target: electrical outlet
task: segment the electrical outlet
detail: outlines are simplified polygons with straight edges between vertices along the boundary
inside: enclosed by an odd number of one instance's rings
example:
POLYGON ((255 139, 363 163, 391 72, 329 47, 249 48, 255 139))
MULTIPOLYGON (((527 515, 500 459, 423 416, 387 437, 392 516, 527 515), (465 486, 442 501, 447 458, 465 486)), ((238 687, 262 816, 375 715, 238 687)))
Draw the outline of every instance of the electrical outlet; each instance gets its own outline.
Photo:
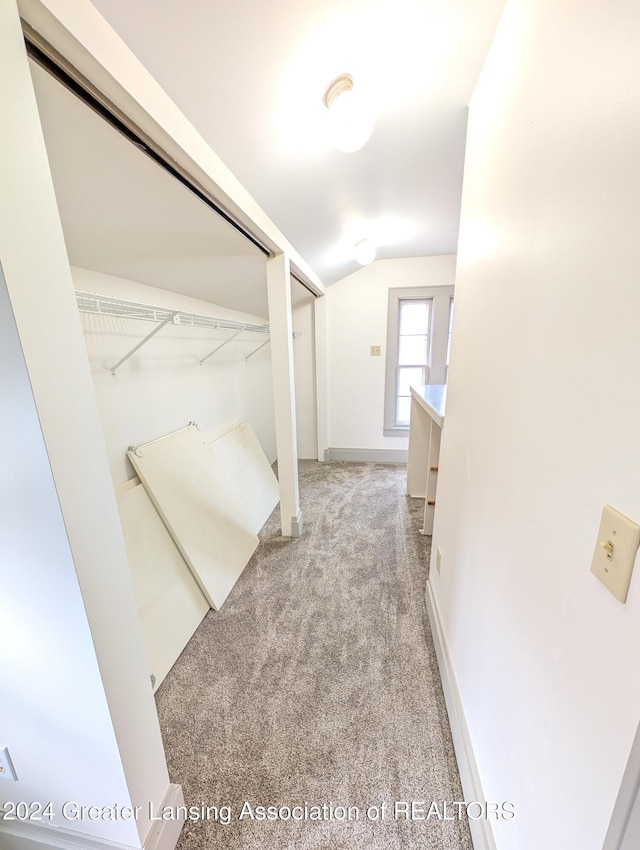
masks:
POLYGON ((441 548, 438 546, 436 550, 436 568, 438 573, 440 573, 441 569, 441 563, 442 555, 441 548))
POLYGON ((17 776, 7 747, 0 747, 0 780, 17 781, 17 776))
POLYGON ((381 354, 381 346, 377 345, 372 345, 374 346, 370 346, 370 356, 380 356, 381 354))

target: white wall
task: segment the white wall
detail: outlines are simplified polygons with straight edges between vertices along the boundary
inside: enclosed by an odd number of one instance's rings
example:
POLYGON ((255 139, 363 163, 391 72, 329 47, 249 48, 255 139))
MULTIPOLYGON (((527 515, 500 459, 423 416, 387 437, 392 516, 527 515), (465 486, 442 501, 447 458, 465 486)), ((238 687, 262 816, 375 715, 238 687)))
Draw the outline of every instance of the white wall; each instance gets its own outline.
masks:
POLYGON ((4 124, 0 135, 0 256, 7 288, 2 283, 0 308, 2 379, 0 383, 5 393, 0 421, 2 511, 0 513, 4 546, 0 559, 0 702, 1 745, 10 747, 19 779, 17 783, 2 782, 3 800, 52 801, 58 807, 58 816, 52 824, 138 848, 149 832, 150 822, 143 814, 139 821, 65 821, 58 817, 63 799, 105 806, 115 802, 160 805, 170 785, 145 661, 135 599, 106 459, 72 284, 16 6, 11 2, 0 2, 1 112, 4 124))
MULTIPOLYGON (((0 563, 0 678, 3 689, 0 709, 1 745, 9 747, 20 782, 2 782, 2 801, 49 800, 58 814, 52 824, 99 835, 104 824, 66 822, 59 816, 64 801, 130 801, 74 565, 69 546, 17 332, 4 282, 0 279, 0 382, 3 388, 3 416, 0 422, 0 456, 2 504, 0 523, 4 551, 0 563), (92 768, 91 760, 101 763, 99 771, 92 768)), ((108 831, 113 839, 136 843, 135 822, 117 824, 108 831)))
MULTIPOLYGON (((82 321, 101 420, 114 483, 120 484, 135 475, 126 456, 127 448, 164 435, 195 421, 204 430, 213 432, 236 420, 250 422, 271 463, 276 457, 270 350, 268 345, 245 362, 245 357, 266 339, 256 334, 243 334, 200 366, 199 361, 229 336, 229 332, 167 325, 112 376, 109 367, 115 363, 153 328, 149 323, 82 313, 82 321)), ((250 321, 260 324, 263 320, 160 289, 83 269, 72 268, 75 289, 207 315, 250 321)))
POLYGON ((327 335, 328 391, 327 410, 329 447, 365 449, 407 449, 407 437, 384 437, 383 432, 388 290, 393 287, 450 286, 454 283, 456 255, 437 256, 376 261, 329 287, 327 295, 327 335), (370 356, 371 345, 381 345, 381 356, 370 356))
POLYGON ((431 575, 487 799, 516 801, 517 818, 496 828, 499 850, 538 850, 542 847, 600 849, 640 715, 640 575, 634 576, 626 606, 617 602, 589 571, 600 515, 605 502, 640 522, 640 406, 638 399, 640 288, 640 171, 638 167, 640 6, 631 0, 611 5, 560 0, 519 0, 509 3, 471 105, 456 285, 456 312, 433 542, 442 548, 442 571, 431 575))

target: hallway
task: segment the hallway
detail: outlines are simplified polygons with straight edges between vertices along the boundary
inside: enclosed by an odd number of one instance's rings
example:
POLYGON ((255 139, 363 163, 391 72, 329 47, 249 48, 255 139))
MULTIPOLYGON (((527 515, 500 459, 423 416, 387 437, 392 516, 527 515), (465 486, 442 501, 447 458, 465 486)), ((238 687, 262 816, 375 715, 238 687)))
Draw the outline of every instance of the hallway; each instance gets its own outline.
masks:
POLYGON ((220 613, 209 613, 156 695, 171 780, 182 784, 187 805, 198 809, 182 831, 179 850, 321 848, 471 850, 466 822, 443 818, 444 804, 463 799, 424 601, 430 538, 419 536, 422 502, 405 497, 406 468, 398 465, 300 462, 301 503, 307 526, 298 542, 280 537, 278 509, 263 528, 260 545, 220 613), (405 818, 401 801, 427 803, 412 822, 405 818), (277 806, 273 821, 257 807, 277 806))

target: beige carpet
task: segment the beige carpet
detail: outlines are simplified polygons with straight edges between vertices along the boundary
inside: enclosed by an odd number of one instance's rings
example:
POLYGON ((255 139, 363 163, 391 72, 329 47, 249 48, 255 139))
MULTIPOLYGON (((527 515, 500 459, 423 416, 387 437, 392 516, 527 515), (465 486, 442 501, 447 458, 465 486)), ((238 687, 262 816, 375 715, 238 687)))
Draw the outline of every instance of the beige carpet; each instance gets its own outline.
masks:
POLYGON ((296 541, 281 538, 276 510, 261 533, 261 544, 219 613, 209 613, 156 695, 171 780, 182 785, 187 804, 196 807, 182 834, 178 850, 283 850, 287 848, 347 850, 472 850, 467 824, 459 819, 443 820, 443 803, 463 800, 424 601, 429 540, 418 533, 423 502, 404 496, 406 469, 392 465, 300 463, 300 495, 305 524, 304 536, 296 541), (405 820, 403 803, 414 801, 416 816, 432 814, 427 820, 405 820), (277 820, 268 819, 268 806, 275 806, 277 820))

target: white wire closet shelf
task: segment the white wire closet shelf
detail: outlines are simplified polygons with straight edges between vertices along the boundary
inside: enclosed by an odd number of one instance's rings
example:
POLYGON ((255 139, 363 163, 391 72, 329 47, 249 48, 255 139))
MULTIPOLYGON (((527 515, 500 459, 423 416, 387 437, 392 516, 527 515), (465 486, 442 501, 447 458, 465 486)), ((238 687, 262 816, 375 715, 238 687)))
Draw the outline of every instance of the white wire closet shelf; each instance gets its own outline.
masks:
MULTIPOLYGON (((199 328, 235 331, 226 339, 199 361, 200 366, 214 354, 244 332, 266 335, 270 335, 270 327, 268 323, 258 324, 170 309, 82 291, 75 291, 76 300, 79 311, 85 313, 127 319, 148 321, 154 323, 155 327, 135 346, 110 368, 112 375, 137 351, 167 324, 199 328)), ((263 342, 244 359, 250 357, 267 343, 263 342)))

